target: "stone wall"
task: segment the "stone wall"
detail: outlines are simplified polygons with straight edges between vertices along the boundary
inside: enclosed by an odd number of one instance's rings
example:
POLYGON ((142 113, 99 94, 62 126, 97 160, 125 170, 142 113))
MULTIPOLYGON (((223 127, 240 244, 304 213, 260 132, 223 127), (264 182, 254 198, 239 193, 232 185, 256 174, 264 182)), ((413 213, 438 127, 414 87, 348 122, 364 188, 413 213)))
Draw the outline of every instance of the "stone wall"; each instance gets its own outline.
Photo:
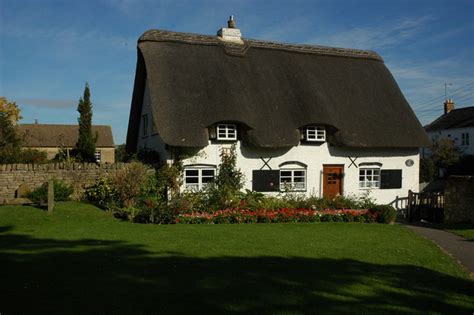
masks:
POLYGON ((0 204, 12 202, 17 195, 18 188, 22 186, 21 190, 37 188, 49 180, 54 179, 62 181, 74 187, 74 192, 73 199, 77 199, 81 195, 85 188, 95 182, 98 177, 117 172, 117 170, 123 169, 127 164, 123 163, 107 164, 73 163, 57 163, 55 164, 42 164, 38 165, 28 164, 12 164, 0 165, 0 204))
POLYGON ((447 184, 445 190, 445 194, 444 221, 448 223, 470 222, 474 222, 474 176, 450 176, 447 181, 447 184))

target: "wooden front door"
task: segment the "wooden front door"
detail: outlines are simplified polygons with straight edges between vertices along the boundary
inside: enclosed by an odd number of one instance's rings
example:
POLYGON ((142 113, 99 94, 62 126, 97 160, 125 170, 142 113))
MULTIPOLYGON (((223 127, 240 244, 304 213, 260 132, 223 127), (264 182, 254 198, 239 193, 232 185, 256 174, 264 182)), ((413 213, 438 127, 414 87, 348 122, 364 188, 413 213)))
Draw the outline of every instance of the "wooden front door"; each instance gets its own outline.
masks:
POLYGON ((323 165, 323 197, 333 198, 343 193, 342 189, 343 185, 343 166, 323 165))

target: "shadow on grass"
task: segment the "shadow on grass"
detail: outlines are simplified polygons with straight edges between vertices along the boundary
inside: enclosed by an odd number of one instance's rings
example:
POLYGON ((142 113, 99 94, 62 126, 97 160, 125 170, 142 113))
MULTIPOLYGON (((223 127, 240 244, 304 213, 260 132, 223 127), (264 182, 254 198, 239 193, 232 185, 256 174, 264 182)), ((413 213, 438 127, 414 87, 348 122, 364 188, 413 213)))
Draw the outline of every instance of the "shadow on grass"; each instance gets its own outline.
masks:
POLYGON ((185 256, 174 252, 152 253, 142 247, 117 241, 107 241, 88 239, 74 241, 32 238, 25 235, 11 234, 10 227, 2 227, 0 237, 0 314, 21 313, 129 313, 262 313, 266 314, 283 312, 296 313, 342 313, 349 314, 369 312, 378 313, 426 313, 435 312, 456 314, 471 313, 474 306, 472 299, 474 293, 473 282, 411 265, 379 265, 352 260, 316 259, 297 257, 223 257, 201 258, 185 256))

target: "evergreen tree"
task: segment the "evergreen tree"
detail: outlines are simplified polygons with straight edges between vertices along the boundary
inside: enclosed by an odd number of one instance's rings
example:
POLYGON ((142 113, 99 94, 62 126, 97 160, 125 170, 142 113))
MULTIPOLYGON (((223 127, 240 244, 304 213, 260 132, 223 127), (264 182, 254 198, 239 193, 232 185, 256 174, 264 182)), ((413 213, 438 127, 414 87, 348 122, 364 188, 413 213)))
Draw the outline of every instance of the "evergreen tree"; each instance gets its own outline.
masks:
POLYGON ((79 127, 79 136, 74 152, 76 158, 82 161, 87 162, 95 162, 95 157, 94 157, 97 139, 99 135, 93 135, 92 130, 92 104, 90 100, 90 92, 88 82, 86 84, 84 92, 83 97, 80 98, 77 110, 80 115, 78 119, 79 127))

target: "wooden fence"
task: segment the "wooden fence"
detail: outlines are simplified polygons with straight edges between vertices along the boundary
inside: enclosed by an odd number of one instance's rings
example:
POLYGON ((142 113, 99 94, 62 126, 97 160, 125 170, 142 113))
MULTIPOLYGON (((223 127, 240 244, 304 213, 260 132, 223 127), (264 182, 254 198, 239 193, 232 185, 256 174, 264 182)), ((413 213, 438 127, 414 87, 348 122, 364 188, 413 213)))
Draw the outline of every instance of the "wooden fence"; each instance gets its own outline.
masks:
POLYGON ((400 218, 410 221, 418 221, 423 220, 431 222, 442 222, 444 218, 444 213, 445 197, 443 192, 427 192, 415 193, 410 190, 407 197, 397 197, 390 205, 396 209, 400 218))

